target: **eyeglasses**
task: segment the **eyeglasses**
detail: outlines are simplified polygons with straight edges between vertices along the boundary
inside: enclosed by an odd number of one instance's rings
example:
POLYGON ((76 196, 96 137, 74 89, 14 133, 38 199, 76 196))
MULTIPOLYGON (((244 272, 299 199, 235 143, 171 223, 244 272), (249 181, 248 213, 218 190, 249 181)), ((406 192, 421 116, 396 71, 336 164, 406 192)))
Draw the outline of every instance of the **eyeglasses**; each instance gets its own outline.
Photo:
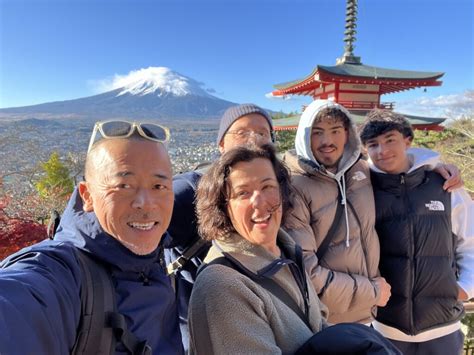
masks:
POLYGON ((254 136, 258 138, 271 139, 271 133, 267 131, 261 131, 241 130, 238 130, 234 131, 227 131, 226 134, 231 134, 235 135, 238 139, 246 139, 250 137, 250 136, 254 136))
POLYGON ((168 128, 154 123, 126 122, 128 121, 103 121, 101 122, 96 122, 93 130, 87 152, 89 152, 94 144, 97 133, 99 131, 103 138, 107 139, 126 138, 131 136, 135 130, 143 137, 152 141, 163 143, 166 147, 170 137, 170 133, 168 128))

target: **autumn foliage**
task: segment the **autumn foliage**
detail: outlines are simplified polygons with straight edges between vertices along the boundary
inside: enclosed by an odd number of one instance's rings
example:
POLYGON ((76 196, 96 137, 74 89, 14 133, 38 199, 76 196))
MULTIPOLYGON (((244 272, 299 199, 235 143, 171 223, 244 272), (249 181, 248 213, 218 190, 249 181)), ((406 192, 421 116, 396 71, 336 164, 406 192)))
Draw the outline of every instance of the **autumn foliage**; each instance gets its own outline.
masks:
POLYGON ((21 189, 19 185, 7 186, 0 175, 0 260, 20 249, 47 238, 45 223, 53 210, 62 211, 74 186, 68 169, 64 164, 57 153, 53 152, 48 161, 40 163, 39 168, 35 176, 35 181, 30 182, 27 186, 35 186, 31 189, 21 189))
POLYGON ((44 225, 28 219, 18 218, 11 218, 4 212, 8 204, 8 199, 4 197, 0 201, 0 260, 24 247, 31 245, 46 238, 46 228, 44 225))

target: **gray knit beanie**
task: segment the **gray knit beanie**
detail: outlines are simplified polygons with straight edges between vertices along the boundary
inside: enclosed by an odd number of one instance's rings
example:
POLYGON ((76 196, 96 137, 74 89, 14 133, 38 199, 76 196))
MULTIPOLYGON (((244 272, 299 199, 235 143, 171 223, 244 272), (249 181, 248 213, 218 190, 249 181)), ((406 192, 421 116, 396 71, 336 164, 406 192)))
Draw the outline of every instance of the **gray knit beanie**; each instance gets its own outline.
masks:
POLYGON ((254 113, 260 114, 268 121, 270 128, 272 139, 274 142, 274 131, 271 117, 265 110, 254 104, 240 104, 229 108, 225 111, 221 119, 217 139, 217 144, 219 145, 229 128, 235 121, 243 116, 254 113))

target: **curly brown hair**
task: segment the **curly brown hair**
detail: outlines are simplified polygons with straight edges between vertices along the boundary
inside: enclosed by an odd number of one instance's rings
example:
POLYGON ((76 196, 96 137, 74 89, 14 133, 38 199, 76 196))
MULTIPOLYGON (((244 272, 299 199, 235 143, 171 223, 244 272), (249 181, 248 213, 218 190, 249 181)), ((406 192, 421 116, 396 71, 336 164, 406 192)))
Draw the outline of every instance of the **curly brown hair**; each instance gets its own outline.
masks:
POLYGON ((198 186, 196 200, 196 210, 198 218, 198 232, 204 240, 223 239, 235 231, 227 211, 228 197, 228 184, 227 180, 231 169, 234 165, 240 162, 249 162, 255 159, 260 158, 266 159, 270 161, 279 184, 282 207, 282 227, 285 223, 285 215, 293 206, 292 199, 294 191, 291 185, 291 180, 289 171, 284 163, 277 158, 273 145, 268 144, 260 147, 254 146, 244 146, 232 149, 221 156, 201 178, 198 186))

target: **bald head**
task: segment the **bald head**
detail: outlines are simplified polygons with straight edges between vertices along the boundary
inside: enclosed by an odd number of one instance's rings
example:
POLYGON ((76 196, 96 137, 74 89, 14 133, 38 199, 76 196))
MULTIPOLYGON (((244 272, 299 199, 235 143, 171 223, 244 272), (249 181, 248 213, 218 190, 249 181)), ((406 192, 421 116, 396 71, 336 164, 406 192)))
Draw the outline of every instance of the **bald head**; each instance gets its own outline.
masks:
MULTIPOLYGON (((151 141, 141 136, 135 131, 131 136, 125 138, 103 139, 96 142, 91 148, 87 154, 86 157, 84 169, 84 176, 87 181, 95 174, 96 169, 101 169, 103 164, 100 160, 104 157, 103 152, 104 152, 103 148, 104 144, 106 147, 105 151, 109 150, 108 145, 112 146, 119 141, 142 141, 149 142, 151 141)), ((152 142, 153 144, 162 146, 167 153, 167 150, 163 144, 158 142, 152 142)), ((168 161, 170 155, 166 154, 168 161)))

